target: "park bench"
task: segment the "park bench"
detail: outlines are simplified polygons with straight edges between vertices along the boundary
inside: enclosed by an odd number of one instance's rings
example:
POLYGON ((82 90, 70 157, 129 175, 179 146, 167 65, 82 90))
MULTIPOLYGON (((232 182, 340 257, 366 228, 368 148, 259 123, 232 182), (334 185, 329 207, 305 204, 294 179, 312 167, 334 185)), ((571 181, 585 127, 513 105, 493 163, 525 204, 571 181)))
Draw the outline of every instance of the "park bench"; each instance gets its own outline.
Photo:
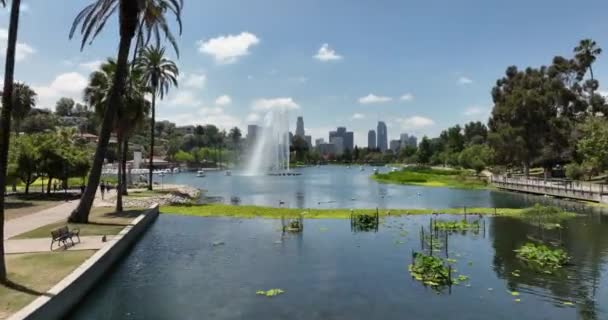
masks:
POLYGON ((70 230, 67 225, 63 227, 59 228, 51 231, 52 240, 50 249, 53 250, 53 243, 57 242, 64 245, 67 250, 67 239, 74 245, 73 237, 77 237, 79 244, 80 242, 79 234, 80 230, 77 228, 70 230))

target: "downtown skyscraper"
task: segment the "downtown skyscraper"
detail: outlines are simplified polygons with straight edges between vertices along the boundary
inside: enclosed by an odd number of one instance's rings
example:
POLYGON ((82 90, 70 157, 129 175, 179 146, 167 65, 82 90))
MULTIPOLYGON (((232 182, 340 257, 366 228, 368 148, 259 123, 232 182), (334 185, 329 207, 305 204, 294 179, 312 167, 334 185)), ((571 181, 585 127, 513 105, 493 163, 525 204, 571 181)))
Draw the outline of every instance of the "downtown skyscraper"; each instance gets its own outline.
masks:
POLYGON ((388 148, 388 139, 387 128, 386 124, 382 121, 379 121, 377 127, 377 148, 379 148, 381 152, 385 152, 388 148))

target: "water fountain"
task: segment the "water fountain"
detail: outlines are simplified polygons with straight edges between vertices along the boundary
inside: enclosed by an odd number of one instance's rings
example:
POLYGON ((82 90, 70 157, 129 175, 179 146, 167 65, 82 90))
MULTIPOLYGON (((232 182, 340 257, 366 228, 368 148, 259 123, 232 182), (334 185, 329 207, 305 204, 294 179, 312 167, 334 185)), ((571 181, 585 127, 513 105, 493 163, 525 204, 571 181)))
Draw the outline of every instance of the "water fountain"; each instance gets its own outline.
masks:
POLYGON ((252 176, 264 174, 281 175, 288 175, 289 171, 290 151, 288 110, 271 110, 265 115, 263 125, 257 137, 244 174, 252 176))

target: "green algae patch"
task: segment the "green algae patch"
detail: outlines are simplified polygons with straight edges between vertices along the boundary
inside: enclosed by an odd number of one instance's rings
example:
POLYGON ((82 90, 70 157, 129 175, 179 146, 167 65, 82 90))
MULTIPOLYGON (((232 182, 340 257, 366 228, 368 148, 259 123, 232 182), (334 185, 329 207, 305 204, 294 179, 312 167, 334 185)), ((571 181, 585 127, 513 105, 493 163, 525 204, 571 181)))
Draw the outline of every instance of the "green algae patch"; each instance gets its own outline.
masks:
MULTIPOLYGON (((350 209, 307 209, 285 208, 243 205, 210 204, 192 205, 178 205, 162 206, 160 211, 164 214, 173 214, 204 217, 223 217, 246 218, 266 218, 279 219, 283 217, 303 217, 309 219, 350 219, 352 212, 350 209)), ((394 216, 436 214, 464 214, 464 208, 450 208, 446 209, 384 209, 377 211, 380 217, 394 216)), ((475 214, 517 217, 521 217, 524 209, 502 208, 467 208, 466 210, 469 215, 475 214)), ((354 213, 372 216, 376 215, 376 209, 356 209, 354 213)))
POLYGON ((387 173, 380 173, 372 175, 372 179, 384 183, 389 183, 430 187, 443 187, 465 189, 483 189, 488 188, 487 182, 474 175, 469 170, 438 169, 423 167, 408 167, 399 171, 395 171, 387 173))

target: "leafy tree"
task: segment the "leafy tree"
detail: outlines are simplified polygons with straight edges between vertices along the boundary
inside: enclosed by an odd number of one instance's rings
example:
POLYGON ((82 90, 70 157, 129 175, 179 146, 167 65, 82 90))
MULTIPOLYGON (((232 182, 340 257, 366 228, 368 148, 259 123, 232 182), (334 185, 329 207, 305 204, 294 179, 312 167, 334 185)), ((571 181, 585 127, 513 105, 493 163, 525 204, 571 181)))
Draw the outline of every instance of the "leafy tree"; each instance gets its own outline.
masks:
POLYGON ((446 130, 444 130, 440 135, 440 139, 443 143, 444 149, 447 153, 457 153, 463 150, 465 142, 465 138, 462 133, 462 129, 459 124, 446 130))
POLYGON ((174 159, 175 161, 181 163, 191 163, 195 162, 195 158, 191 153, 183 151, 184 150, 180 150, 175 154, 174 159))
POLYGON ((57 127, 58 123, 57 117, 51 113, 45 113, 41 112, 33 114, 32 112, 20 123, 21 130, 19 131, 29 134, 36 133, 40 133, 52 131, 57 127))
POLYGON ((105 110, 93 163, 85 191, 78 206, 70 216, 70 221, 84 223, 88 222, 88 218, 100 179, 103 162, 113 126, 117 108, 121 103, 121 93, 125 88, 128 69, 128 58, 133 38, 136 37, 136 47, 134 51, 138 53, 138 48, 146 45, 153 36, 158 44, 163 33, 177 51, 177 46, 166 19, 166 14, 169 12, 175 15, 181 32, 181 13, 183 0, 141 0, 137 1, 121 0, 95 0, 81 11, 74 20, 70 33, 71 39, 78 29, 82 35, 81 50, 88 43, 92 42, 102 30, 114 13, 118 13, 119 31, 120 39, 115 73, 105 110))
POLYGON ((459 163, 462 167, 475 170, 478 175, 490 164, 492 163, 493 151, 487 145, 483 144, 476 144, 468 147, 463 150, 459 155, 459 163))
POLYGON ((136 62, 136 67, 142 71, 142 78, 144 82, 152 91, 152 101, 150 125, 150 138, 149 161, 149 174, 148 189, 153 190, 153 174, 152 170, 154 166, 153 162, 154 150, 155 112, 157 95, 162 100, 171 86, 178 86, 177 78, 179 74, 179 70, 174 62, 165 57, 165 49, 158 46, 148 46, 141 51, 140 56, 136 62))
POLYGON ((25 185, 25 194, 29 194, 29 189, 32 183, 38 178, 40 157, 39 146, 39 135, 24 135, 17 138, 14 143, 15 147, 16 165, 16 173, 19 178, 25 185))
POLYGON ((579 64, 581 68, 578 75, 581 80, 588 69, 590 73, 591 81, 594 81, 594 78, 592 66, 596 59, 601 53, 602 49, 598 47, 596 42, 591 39, 584 39, 580 41, 579 45, 575 47, 574 51, 576 60, 579 64))
POLYGON ((479 121, 475 122, 471 122, 465 125, 464 130, 464 137, 466 145, 478 144, 482 144, 486 143, 487 139, 488 130, 485 124, 479 121))
POLYGON ((580 127, 582 135, 577 144, 577 152, 583 157, 583 167, 586 167, 590 169, 590 174, 595 175, 608 168, 608 120, 597 117, 589 117, 580 127))
MULTIPOLYGON (((15 58, 17 41, 17 33, 19 22, 19 16, 21 0, 12 0, 9 20, 8 37, 6 48, 2 103, 3 108, 0 117, 0 237, 4 240, 4 213, 6 181, 7 175, 8 154, 10 146, 10 128, 13 109, 14 79, 15 58)), ((0 243, 0 284, 7 283, 7 277, 4 253, 4 242, 0 243)), ((0 4, 6 8, 6 0, 0 0, 0 4)))
POLYGON ((62 97, 57 102, 55 106, 55 113, 59 116, 70 116, 74 114, 75 112, 75 102, 74 100, 70 98, 62 97))
POLYGON ((14 130, 16 133, 20 132, 21 127, 20 125, 29 113, 31 109, 35 107, 37 94, 27 85, 23 83, 14 83, 13 99, 12 97, 13 102, 12 119, 15 125, 14 130))
POLYGON ((431 144, 429 140, 426 136, 424 136, 421 141, 418 147, 417 154, 418 161, 423 164, 428 164, 430 161, 432 154, 432 149, 431 144))

